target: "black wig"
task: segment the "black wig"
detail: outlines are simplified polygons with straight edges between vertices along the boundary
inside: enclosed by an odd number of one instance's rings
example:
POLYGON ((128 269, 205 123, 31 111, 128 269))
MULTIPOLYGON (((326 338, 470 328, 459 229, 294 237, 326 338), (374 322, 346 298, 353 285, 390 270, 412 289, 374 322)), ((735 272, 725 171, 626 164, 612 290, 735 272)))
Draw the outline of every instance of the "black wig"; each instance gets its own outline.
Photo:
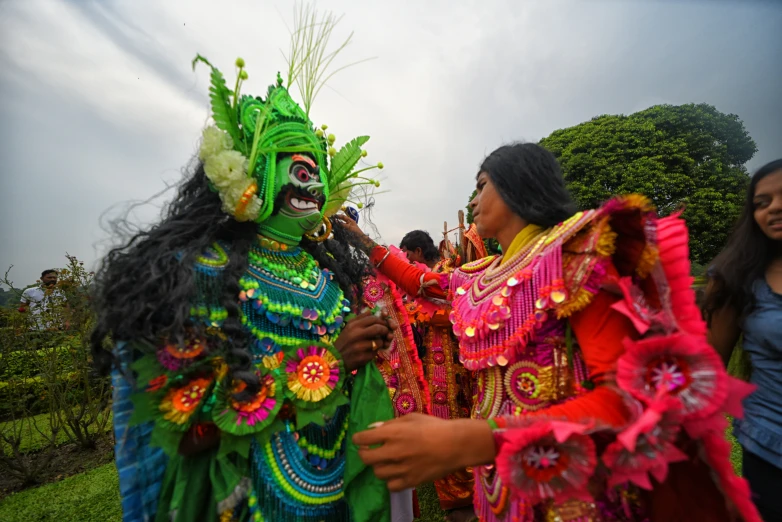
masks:
MULTIPOLYGON (((224 272, 220 300, 229 315, 221 327, 227 339, 220 349, 230 364, 233 377, 248 382, 247 392, 254 391, 258 383, 251 369, 251 354, 246 333, 242 327, 238 302, 239 281, 247 268, 247 254, 256 236, 256 224, 252 222, 238 222, 224 213, 218 195, 209 188, 202 162, 195 162, 179 187, 176 197, 164 210, 161 221, 147 230, 137 231, 124 244, 111 250, 103 260, 96 275, 93 298, 97 319, 91 338, 92 351, 96 367, 104 373, 110 370, 114 358, 104 344, 110 335, 112 341, 132 341, 138 346, 153 349, 163 338, 183 342, 186 330, 200 327, 190 320, 190 308, 196 292, 194 261, 210 245, 219 240, 229 244, 229 262, 224 272)), ((302 241, 302 247, 312 254, 321 267, 330 269, 347 297, 352 297, 370 271, 369 259, 359 250, 360 240, 335 221, 333 227, 334 238, 321 243, 302 241)), ((128 235, 122 231, 129 229, 127 218, 111 224, 114 234, 128 235)))

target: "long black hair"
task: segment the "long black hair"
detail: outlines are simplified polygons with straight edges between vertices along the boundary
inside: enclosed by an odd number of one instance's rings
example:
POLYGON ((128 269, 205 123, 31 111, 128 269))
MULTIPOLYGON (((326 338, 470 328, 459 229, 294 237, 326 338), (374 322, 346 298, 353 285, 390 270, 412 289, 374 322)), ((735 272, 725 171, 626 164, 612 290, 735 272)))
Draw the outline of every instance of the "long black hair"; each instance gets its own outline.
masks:
MULTIPOLYGON (((256 236, 256 225, 252 222, 238 222, 224 213, 218 195, 210 190, 202 162, 195 162, 189 167, 174 199, 163 211, 160 222, 148 229, 129 234, 130 226, 125 218, 112 223, 113 233, 131 237, 120 246, 112 249, 103 260, 97 272, 92 297, 96 316, 96 325, 91 335, 91 348, 96 367, 105 374, 109 371, 114 361, 113 353, 105 346, 108 336, 114 341, 133 341, 138 346, 154 349, 164 338, 181 343, 188 330, 200 328, 190 318, 191 303, 197 292, 194 263, 207 247, 220 240, 228 244, 229 261, 223 273, 220 300, 228 315, 221 328, 227 339, 219 349, 228 360, 233 378, 246 381, 250 393, 256 389, 257 380, 251 369, 252 358, 246 333, 242 327, 238 299, 240 279, 247 269, 247 254, 256 236)), ((321 267, 329 269, 347 296, 352 296, 371 269, 368 259, 360 250, 361 241, 335 221, 333 225, 334 238, 323 242, 302 241, 302 247, 312 254, 321 267)))
POLYGON ((782 159, 778 159, 763 166, 754 174, 748 188, 742 212, 722 252, 717 256, 708 270, 709 282, 703 307, 706 318, 709 324, 714 313, 726 307, 733 308, 742 319, 749 313, 754 305, 752 287, 755 281, 764 277, 765 271, 769 264, 779 252, 778 245, 761 230, 754 217, 755 208, 754 200, 757 184, 763 179, 771 174, 782 170, 782 159))
POLYGON ((527 222, 547 228, 562 222, 572 216, 576 211, 577 207, 566 187, 561 169, 554 155, 543 147, 533 143, 514 143, 499 147, 485 158, 478 173, 486 172, 502 198, 511 210, 527 222))
POLYGON ((413 251, 420 247, 424 259, 429 262, 440 260, 440 254, 431 237, 426 231, 420 230, 413 230, 415 231, 408 232, 402 239, 399 245, 400 248, 404 248, 413 251))

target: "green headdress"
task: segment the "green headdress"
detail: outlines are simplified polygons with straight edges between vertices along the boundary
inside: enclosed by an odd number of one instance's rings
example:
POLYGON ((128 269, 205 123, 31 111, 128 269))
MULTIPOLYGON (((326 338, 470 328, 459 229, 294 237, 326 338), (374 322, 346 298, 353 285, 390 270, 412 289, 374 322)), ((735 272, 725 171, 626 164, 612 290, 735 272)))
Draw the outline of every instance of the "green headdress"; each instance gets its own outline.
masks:
POLYGON ((316 129, 310 119, 309 114, 314 98, 329 78, 344 67, 327 74, 326 70, 336 56, 349 42, 352 35, 334 51, 328 52, 326 48, 332 32, 339 20, 329 13, 319 19, 314 9, 299 10, 292 36, 286 85, 278 72, 276 83, 268 88, 265 98, 240 95, 242 82, 248 78, 242 58, 236 59, 237 75, 234 89, 230 90, 222 73, 200 54, 193 61, 193 68, 200 61, 211 68, 210 98, 214 125, 205 129, 199 154, 212 187, 220 195, 224 211, 241 221, 263 222, 271 216, 280 188, 277 173, 278 162, 283 155, 305 154, 317 164, 326 202, 321 211, 322 216, 330 216, 338 211, 358 185, 380 186, 378 181, 362 176, 365 171, 383 167, 382 163, 358 169, 357 164, 367 153, 360 148, 369 140, 369 136, 360 136, 350 141, 338 151, 334 148, 335 136, 325 133, 326 126, 316 129), (292 99, 288 89, 295 83, 301 94, 303 108, 292 99))

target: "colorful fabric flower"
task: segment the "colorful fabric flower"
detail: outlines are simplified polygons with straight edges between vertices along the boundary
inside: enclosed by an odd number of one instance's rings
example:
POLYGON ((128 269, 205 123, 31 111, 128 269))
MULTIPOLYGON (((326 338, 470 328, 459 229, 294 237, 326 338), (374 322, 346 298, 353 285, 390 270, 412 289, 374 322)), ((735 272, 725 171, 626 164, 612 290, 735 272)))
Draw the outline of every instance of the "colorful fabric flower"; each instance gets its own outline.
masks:
POLYGON ((243 400, 237 399, 237 395, 244 391, 247 386, 244 381, 240 381, 231 389, 224 385, 219 386, 216 394, 218 398, 214 418, 215 423, 224 431, 238 435, 257 433, 270 425, 274 420, 282 405, 284 399, 282 378, 279 374, 268 371, 260 370, 256 372, 259 380, 259 390, 252 396, 243 400))
POLYGON ((297 349, 286 356, 283 363, 287 376, 287 392, 290 397, 303 401, 305 408, 307 403, 312 407, 329 396, 336 388, 342 377, 342 371, 337 354, 333 352, 333 348, 322 345, 314 345, 297 349))
POLYGON ((623 296, 623 299, 613 304, 611 308, 626 316, 632 323, 639 334, 644 335, 650 328, 655 323, 662 326, 663 330, 670 331, 670 321, 667 314, 662 313, 658 310, 649 305, 642 290, 634 284, 632 278, 628 277, 620 278, 616 283, 623 296))
POLYGON ((591 501, 591 496, 587 490, 588 480, 594 471, 597 461, 594 443, 589 435, 585 434, 589 427, 585 425, 555 421, 539 421, 526 428, 510 429, 498 433, 497 438, 499 449, 496 461, 497 469, 503 482, 532 505, 550 498, 557 502, 573 498, 591 501))
POLYGON ((604 464, 609 468, 611 475, 608 480, 609 486, 631 482, 647 490, 653 489, 647 473, 652 474, 658 482, 662 483, 667 476, 669 463, 685 461, 688 457, 675 446, 681 423, 677 411, 681 406, 679 400, 673 397, 667 396, 652 404, 640 417, 617 436, 617 440, 609 444, 601 458, 604 464))
POLYGON ((176 344, 167 344, 164 349, 168 353, 173 357, 177 359, 193 359, 198 357, 203 354, 205 347, 204 341, 201 339, 188 339, 182 345, 176 344))
POLYGON ((187 339, 183 344, 173 343, 166 344, 163 348, 157 351, 158 360, 163 367, 170 371, 176 371, 181 369, 202 356, 205 351, 205 342, 201 339, 187 339))
POLYGON ((365 284, 364 289, 363 296, 364 300, 369 303, 374 304, 383 298, 385 294, 385 291, 383 287, 377 280, 371 279, 365 284))
POLYGON ((637 341, 625 340, 626 352, 618 361, 617 382, 621 388, 647 404, 665 395, 677 396, 681 402, 683 421, 706 418, 718 411, 725 402, 729 386, 728 376, 716 351, 707 344, 703 337, 685 334, 676 334, 668 336, 653 337, 637 341))
POLYGON ((212 383, 212 379, 202 377, 193 379, 183 386, 173 387, 168 391, 160 402, 159 409, 163 414, 164 419, 181 426, 186 425, 198 408, 202 400, 207 393, 212 383))
POLYGON ((406 393, 398 395, 394 403, 396 410, 402 415, 406 415, 412 413, 416 410, 417 405, 415 399, 412 394, 406 393))

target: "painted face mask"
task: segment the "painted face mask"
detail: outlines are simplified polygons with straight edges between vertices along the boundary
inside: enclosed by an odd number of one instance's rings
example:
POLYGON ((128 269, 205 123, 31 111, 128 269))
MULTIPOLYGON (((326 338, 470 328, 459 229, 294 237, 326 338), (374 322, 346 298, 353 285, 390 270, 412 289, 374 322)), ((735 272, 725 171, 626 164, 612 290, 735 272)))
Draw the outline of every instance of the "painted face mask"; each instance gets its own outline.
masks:
MULTIPOLYGON (((339 211, 345 203, 351 201, 354 189, 361 185, 379 186, 379 182, 365 176, 366 171, 383 167, 382 163, 356 168, 366 153, 361 147, 369 140, 368 136, 356 137, 337 150, 334 146, 336 137, 326 133, 327 126, 316 129, 308 117, 313 95, 319 90, 317 74, 312 87, 303 98, 303 108, 292 99, 288 89, 291 84, 310 85, 308 79, 299 76, 318 68, 308 63, 295 64, 286 86, 278 73, 276 84, 269 87, 265 98, 240 95, 242 83, 247 77, 243 59, 237 59, 238 77, 234 91, 229 90, 223 75, 204 58, 199 55, 192 63, 204 63, 211 68, 210 96, 214 126, 205 128, 199 155, 211 187, 220 197, 224 211, 239 221, 255 221, 261 234, 290 245, 298 244, 304 235, 320 229, 322 221, 339 211)), ((301 52, 305 62, 315 57, 311 53, 301 52)))
POLYGON ((322 221, 322 212, 326 199, 324 192, 327 180, 321 178, 325 175, 311 157, 301 154, 294 154, 282 158, 277 162, 275 186, 277 188, 271 217, 259 224, 259 232, 272 239, 291 244, 297 244, 303 235, 318 228, 322 221))

